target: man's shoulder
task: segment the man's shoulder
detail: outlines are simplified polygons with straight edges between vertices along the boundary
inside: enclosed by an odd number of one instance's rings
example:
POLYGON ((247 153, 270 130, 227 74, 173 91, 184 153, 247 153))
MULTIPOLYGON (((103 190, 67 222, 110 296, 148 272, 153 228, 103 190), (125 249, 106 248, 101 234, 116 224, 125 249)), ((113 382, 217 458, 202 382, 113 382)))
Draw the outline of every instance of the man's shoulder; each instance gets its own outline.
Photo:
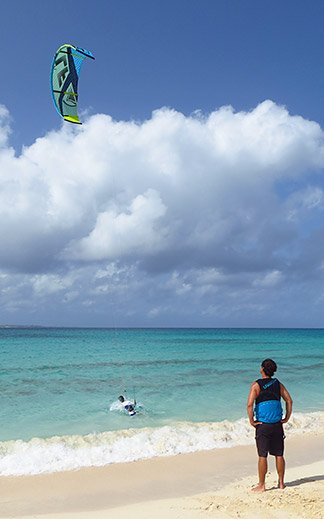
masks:
POLYGON ((258 381, 257 382, 256 380, 252 382, 251 385, 251 390, 259 390, 260 388, 258 381))

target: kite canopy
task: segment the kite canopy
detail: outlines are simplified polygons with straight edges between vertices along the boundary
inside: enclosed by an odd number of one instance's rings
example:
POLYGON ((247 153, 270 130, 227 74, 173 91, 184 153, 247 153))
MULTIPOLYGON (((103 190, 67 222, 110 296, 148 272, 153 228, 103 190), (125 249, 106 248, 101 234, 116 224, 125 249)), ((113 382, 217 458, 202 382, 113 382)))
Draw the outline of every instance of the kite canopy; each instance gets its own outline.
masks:
POLYGON ((82 64, 85 58, 95 59, 92 53, 84 49, 69 44, 65 44, 59 47, 54 57, 51 72, 51 87, 52 95, 55 107, 59 114, 67 121, 73 123, 82 124, 79 119, 77 111, 78 99, 78 81, 82 64))

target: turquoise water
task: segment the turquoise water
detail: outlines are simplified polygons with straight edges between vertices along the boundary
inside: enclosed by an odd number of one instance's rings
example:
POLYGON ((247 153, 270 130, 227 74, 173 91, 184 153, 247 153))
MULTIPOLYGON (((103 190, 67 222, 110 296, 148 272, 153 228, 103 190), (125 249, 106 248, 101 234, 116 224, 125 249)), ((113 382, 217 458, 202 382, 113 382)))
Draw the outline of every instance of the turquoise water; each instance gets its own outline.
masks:
POLYGON ((246 400, 251 382, 259 377, 259 365, 265 357, 272 357, 278 364, 277 376, 287 387, 294 399, 294 411, 303 415, 324 410, 323 392, 324 330, 228 329, 134 329, 108 330, 104 329, 2 328, 0 332, 0 392, 1 396, 0 417, 2 426, 0 432, 0 447, 10 440, 24 440, 24 445, 34 438, 54 441, 53 437, 76 437, 83 440, 86 435, 95 435, 96 442, 110 444, 119 438, 143 432, 151 437, 165 427, 179 428, 179 424, 187 424, 186 435, 207 423, 212 427, 225 420, 234 424, 246 416, 246 400), (118 409, 116 402, 119 394, 126 394, 131 399, 135 396, 140 405, 137 415, 131 418, 118 409), (108 440, 99 434, 116 433, 108 440))

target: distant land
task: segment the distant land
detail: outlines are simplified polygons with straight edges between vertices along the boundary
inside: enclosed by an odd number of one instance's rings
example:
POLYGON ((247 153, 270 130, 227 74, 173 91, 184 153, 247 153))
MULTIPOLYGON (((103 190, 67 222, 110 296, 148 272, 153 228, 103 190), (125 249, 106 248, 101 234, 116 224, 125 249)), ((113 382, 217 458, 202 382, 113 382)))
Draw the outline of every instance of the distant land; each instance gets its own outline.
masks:
POLYGON ((44 326, 38 325, 27 325, 9 324, 0 324, 0 329, 5 328, 29 328, 27 329, 34 328, 41 328, 44 326))

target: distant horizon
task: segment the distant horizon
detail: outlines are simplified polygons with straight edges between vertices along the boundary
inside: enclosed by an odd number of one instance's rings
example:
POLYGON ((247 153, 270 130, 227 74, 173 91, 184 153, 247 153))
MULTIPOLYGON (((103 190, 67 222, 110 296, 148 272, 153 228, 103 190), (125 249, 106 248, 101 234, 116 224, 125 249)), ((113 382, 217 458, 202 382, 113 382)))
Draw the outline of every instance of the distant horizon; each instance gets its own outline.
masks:
POLYGON ((324 330, 324 327, 283 327, 275 326, 271 327, 267 326, 261 326, 257 327, 251 326, 120 326, 116 327, 100 326, 89 326, 45 325, 38 325, 30 324, 32 325, 6 324, 0 324, 0 329, 12 328, 23 329, 47 328, 74 329, 89 329, 115 330, 140 329, 138 330, 151 329, 155 329, 159 330, 168 329, 184 329, 192 330, 196 329, 217 330, 245 330, 243 329, 252 330, 316 330, 324 330))

